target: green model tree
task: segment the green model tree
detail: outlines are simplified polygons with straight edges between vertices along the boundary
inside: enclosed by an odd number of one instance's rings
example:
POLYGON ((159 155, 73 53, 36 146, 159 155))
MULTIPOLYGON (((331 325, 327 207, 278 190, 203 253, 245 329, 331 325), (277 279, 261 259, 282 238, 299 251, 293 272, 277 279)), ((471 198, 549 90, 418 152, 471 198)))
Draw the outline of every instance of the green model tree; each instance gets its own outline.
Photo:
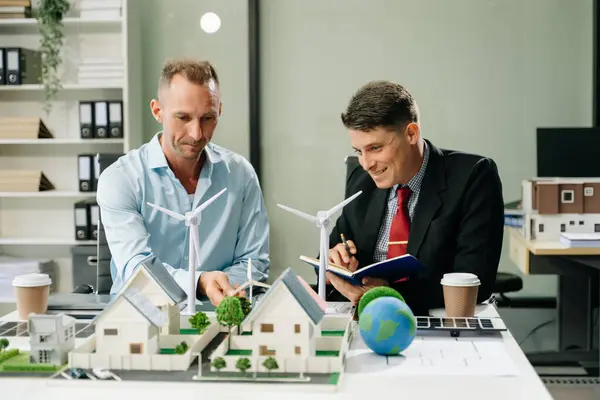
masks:
POLYGON ((246 372, 251 366, 250 360, 247 358, 241 358, 237 360, 236 364, 236 368, 240 370, 244 373, 245 376, 246 372))
POLYGON ((364 293, 359 301, 357 309, 357 314, 360 319, 360 315, 369 302, 377 298, 382 297, 395 297, 405 302, 404 298, 399 292, 392 288, 385 286, 379 286, 371 289, 364 293))
POLYGON ((216 309, 217 321, 220 325, 227 327, 229 332, 228 339, 228 347, 230 347, 231 341, 231 328, 235 326, 239 326, 243 320, 244 316, 239 297, 228 296, 223 299, 216 309))
POLYGON ((216 370, 217 368, 217 372, 220 372, 220 370, 226 367, 226 361, 222 357, 218 357, 214 359, 211 364, 216 370))
POLYGON ((5 338, 1 339, 0 340, 0 351, 4 351, 9 345, 9 340, 5 338))
POLYGON ((176 354, 183 354, 186 352, 188 348, 188 344, 184 341, 183 341, 175 347, 175 350, 176 354))
POLYGON ((251 303, 247 298, 243 297, 241 299, 240 297, 240 302, 244 316, 245 317, 250 313, 251 309, 251 303))
POLYGON ((196 314, 189 318, 189 322, 192 327, 192 328, 197 329, 199 334, 205 333, 204 332, 210 324, 210 321, 207 315, 203 312, 197 312, 196 314))
POLYGON ((269 357, 263 362, 263 366, 268 370, 268 375, 270 375, 271 370, 274 370, 279 368, 278 364, 275 358, 271 357, 269 357))

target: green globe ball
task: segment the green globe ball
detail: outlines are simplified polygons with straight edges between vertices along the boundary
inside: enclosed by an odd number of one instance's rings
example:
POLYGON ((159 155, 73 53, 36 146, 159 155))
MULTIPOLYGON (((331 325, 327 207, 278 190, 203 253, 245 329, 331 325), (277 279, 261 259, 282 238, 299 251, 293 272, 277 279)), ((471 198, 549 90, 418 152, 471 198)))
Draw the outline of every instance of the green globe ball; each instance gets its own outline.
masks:
POLYGON ((379 286, 371 289, 365 293, 363 295, 359 301, 358 306, 357 312, 359 319, 361 313, 368 303, 373 300, 380 297, 393 297, 397 298, 403 302, 405 302, 404 298, 399 292, 392 288, 385 286, 379 286))

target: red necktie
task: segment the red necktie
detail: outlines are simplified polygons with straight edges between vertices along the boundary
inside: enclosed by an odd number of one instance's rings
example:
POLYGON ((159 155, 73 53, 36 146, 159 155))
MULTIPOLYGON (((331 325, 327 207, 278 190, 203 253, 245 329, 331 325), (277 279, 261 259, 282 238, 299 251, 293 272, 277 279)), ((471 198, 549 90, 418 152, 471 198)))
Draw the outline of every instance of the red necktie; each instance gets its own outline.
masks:
POLYGON ((399 187, 397 191, 398 201, 398 205, 396 213, 393 218, 389 238, 388 250, 387 257, 388 259, 400 256, 406 254, 407 250, 407 245, 410 229, 410 221, 408 207, 408 200, 412 192, 409 187, 399 187), (396 242, 404 242, 401 244, 396 242))

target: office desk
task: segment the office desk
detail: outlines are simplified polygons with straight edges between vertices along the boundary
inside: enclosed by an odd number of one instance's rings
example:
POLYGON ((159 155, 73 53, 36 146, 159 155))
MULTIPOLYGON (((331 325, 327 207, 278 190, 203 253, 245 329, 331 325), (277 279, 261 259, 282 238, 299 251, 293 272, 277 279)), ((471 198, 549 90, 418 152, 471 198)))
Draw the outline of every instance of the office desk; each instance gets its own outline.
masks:
POLYGON ((597 364, 600 357, 599 351, 593 349, 593 331, 595 319, 592 314, 594 305, 598 300, 599 294, 595 293, 600 285, 600 248, 570 248, 558 242, 550 242, 526 240, 520 233, 518 228, 506 227, 509 231, 510 249, 510 258, 520 269, 525 274, 552 274, 558 276, 557 328, 558 348, 556 352, 549 352, 527 355, 534 365, 581 363, 593 363, 597 364))
MULTIPOLYGON (((506 331, 501 333, 506 350, 520 372, 520 376, 500 377, 437 376, 386 376, 375 373, 345 373, 337 392, 292 392, 282 389, 277 385, 230 384, 189 382, 171 383, 156 382, 57 380, 26 378, 0 378, 0 390, 4 393, 10 393, 13 399, 75 400, 136 399, 150 400, 155 399, 185 400, 232 398, 239 399, 308 399, 312 400, 325 399, 362 399, 371 398, 377 393, 394 394, 394 398, 439 398, 469 400, 480 400, 533 399, 540 400, 553 399, 510 333, 506 331)), ((479 306, 477 312, 478 316, 497 317, 496 309, 492 306, 479 306)), ((360 344, 360 334, 356 334, 350 348, 360 344)), ((15 320, 16 314, 12 313, 0 319, 5 320, 15 320)), ((433 314, 444 315, 441 310, 433 314)))

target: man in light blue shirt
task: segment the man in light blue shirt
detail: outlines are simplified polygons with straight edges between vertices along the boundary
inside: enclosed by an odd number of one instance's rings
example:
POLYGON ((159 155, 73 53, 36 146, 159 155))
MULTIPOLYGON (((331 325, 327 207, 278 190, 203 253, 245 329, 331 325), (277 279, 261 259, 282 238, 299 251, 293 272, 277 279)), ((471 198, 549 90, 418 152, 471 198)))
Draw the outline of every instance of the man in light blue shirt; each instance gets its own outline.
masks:
POLYGON ((197 298, 207 296, 213 305, 218 305, 221 299, 247 280, 247 261, 252 258, 252 279, 265 282, 269 271, 269 227, 264 201, 256 174, 250 163, 243 157, 211 142, 222 109, 218 77, 210 63, 190 60, 175 60, 164 65, 159 82, 158 98, 150 103, 153 115, 163 128, 149 143, 129 152, 106 169, 99 178, 97 196, 101 217, 112 256, 111 267, 113 282, 112 293, 117 293, 142 260, 150 256, 160 261, 185 291, 188 286, 188 268, 193 261, 187 258, 190 238, 187 225, 147 205, 152 203, 181 214, 191 211, 223 189, 228 189, 203 211, 198 229, 200 242, 200 260, 196 292, 197 298))

